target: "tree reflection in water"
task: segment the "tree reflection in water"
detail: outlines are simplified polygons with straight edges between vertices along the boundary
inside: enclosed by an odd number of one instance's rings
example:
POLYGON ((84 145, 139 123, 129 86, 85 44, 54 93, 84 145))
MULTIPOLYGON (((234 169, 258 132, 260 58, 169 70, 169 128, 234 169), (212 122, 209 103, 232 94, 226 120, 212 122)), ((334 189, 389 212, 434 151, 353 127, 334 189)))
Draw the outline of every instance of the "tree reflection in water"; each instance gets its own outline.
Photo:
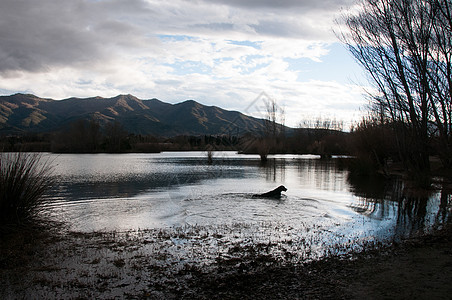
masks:
POLYGON ((350 207, 356 212, 363 215, 380 220, 393 218, 397 218, 393 234, 397 237, 407 236, 419 233, 424 233, 432 229, 437 228, 446 223, 452 221, 451 205, 452 203, 452 194, 450 189, 440 181, 428 190, 415 188, 410 182, 406 181, 399 177, 395 177, 388 179, 378 176, 354 176, 349 173, 348 180, 352 191, 360 200, 350 207))

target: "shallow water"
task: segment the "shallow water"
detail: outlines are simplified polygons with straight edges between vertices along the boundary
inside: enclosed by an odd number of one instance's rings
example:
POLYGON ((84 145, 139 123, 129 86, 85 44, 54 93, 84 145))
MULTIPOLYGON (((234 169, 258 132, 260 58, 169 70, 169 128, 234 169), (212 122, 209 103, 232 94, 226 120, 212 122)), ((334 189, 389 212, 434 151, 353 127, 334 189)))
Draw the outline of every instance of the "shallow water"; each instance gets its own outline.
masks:
POLYGON ((267 164, 262 165, 258 156, 240 155, 233 152, 215 152, 213 164, 207 164, 207 152, 170 152, 155 154, 48 154, 55 168, 54 173, 57 178, 57 184, 48 196, 48 209, 52 216, 69 224, 72 230, 81 231, 153 229, 186 226, 220 226, 238 224, 278 224, 285 229, 306 231, 313 227, 322 232, 327 232, 342 240, 361 238, 390 238, 394 236, 404 236, 431 228, 446 221, 450 216, 451 195, 441 190, 440 186, 427 196, 410 196, 403 184, 398 179, 388 182, 377 179, 350 178, 347 170, 341 168, 341 159, 322 160, 315 156, 289 155, 271 156, 267 164), (251 197, 256 193, 263 193, 283 184, 288 190, 281 199, 265 199, 251 197))

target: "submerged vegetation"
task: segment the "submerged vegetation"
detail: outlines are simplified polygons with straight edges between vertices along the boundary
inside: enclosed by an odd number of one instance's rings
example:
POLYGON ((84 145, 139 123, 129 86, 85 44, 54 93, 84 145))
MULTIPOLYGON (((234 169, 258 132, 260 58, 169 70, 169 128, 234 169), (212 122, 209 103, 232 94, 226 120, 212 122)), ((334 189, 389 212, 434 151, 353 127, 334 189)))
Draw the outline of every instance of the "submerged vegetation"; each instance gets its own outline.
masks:
POLYGON ((51 167, 49 162, 42 159, 42 155, 35 153, 25 153, 20 152, 16 153, 0 153, 0 227, 4 227, 30 224, 38 220, 40 211, 42 210, 44 201, 43 196, 47 189, 52 185, 53 181, 51 174, 51 167))

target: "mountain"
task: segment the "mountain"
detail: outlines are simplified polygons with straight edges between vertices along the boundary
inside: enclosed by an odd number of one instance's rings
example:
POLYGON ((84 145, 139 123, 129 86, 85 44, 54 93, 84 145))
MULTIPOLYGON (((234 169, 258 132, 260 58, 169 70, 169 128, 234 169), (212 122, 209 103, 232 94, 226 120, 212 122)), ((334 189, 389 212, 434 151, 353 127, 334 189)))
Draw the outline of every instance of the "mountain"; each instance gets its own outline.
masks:
POLYGON ((0 134, 14 134, 30 132, 53 132, 65 128, 75 121, 81 119, 85 120, 94 119, 103 124, 116 121, 122 124, 128 132, 138 134, 149 134, 157 136, 193 135, 242 134, 249 132, 262 132, 264 120, 248 116, 236 111, 228 111, 215 106, 206 106, 192 100, 188 100, 177 104, 169 104, 156 99, 142 100, 130 95, 121 95, 111 98, 94 97, 90 98, 70 98, 62 100, 47 99, 28 94, 16 94, 9 96, 0 96, 0 134))

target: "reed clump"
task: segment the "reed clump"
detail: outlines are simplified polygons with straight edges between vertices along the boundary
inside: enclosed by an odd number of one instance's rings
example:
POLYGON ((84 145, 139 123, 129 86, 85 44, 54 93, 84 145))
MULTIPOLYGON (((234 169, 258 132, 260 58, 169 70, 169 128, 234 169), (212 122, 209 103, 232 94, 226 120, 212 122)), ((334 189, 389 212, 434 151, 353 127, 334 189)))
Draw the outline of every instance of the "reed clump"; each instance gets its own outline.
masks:
POLYGON ((44 209, 43 205, 45 201, 43 196, 53 183, 52 168, 49 161, 44 160, 42 154, 38 153, 29 153, 19 152, 17 153, 0 153, 0 228, 6 228, 11 226, 31 224, 38 221, 40 212, 44 209))

